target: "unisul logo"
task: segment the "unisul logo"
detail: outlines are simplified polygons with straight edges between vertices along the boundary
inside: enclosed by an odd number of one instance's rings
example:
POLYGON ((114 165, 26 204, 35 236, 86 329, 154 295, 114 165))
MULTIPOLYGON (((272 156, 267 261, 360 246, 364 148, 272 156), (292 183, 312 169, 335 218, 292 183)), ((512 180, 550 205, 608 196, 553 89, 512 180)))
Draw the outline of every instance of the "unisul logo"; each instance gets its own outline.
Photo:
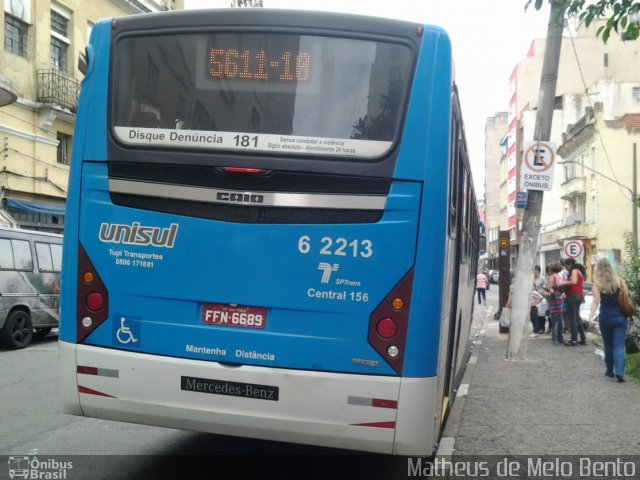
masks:
POLYGON ((100 228, 99 237, 100 241, 107 243, 118 243, 134 245, 152 245, 156 247, 160 247, 173 248, 178 230, 178 224, 172 223, 168 228, 164 228, 151 226, 143 226, 138 222, 133 222, 131 225, 102 223, 100 228))
POLYGON ((73 468, 72 462, 68 461, 59 461, 55 459, 49 458, 45 460, 40 460, 36 457, 31 458, 27 456, 9 456, 8 460, 9 476, 10 479, 18 479, 61 480, 67 479, 67 471, 73 468))

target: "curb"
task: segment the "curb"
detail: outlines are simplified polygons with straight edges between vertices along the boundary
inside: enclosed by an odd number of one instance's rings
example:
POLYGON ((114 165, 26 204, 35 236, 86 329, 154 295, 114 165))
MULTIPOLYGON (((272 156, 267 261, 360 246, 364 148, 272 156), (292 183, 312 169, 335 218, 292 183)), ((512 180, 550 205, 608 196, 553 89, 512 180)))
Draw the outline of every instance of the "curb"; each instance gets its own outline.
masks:
MULTIPOLYGON (((455 439, 458 434, 466 397, 474 375, 479 353, 488 324, 495 312, 495 307, 491 305, 485 311, 484 317, 475 325, 476 333, 470 350, 470 354, 460 384, 456 390, 456 397, 449 414, 439 442, 435 457, 446 459, 450 458, 455 450, 455 439)), ((472 322, 472 335, 474 326, 472 322)))

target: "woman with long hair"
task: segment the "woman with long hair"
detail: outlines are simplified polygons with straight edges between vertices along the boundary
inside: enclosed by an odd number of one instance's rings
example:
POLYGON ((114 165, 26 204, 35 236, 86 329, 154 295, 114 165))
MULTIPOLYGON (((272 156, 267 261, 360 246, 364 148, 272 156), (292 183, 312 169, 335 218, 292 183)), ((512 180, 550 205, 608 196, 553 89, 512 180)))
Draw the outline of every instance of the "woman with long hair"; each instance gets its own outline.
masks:
POLYGON ((563 345, 563 339, 564 319, 563 321, 564 302, 562 292, 557 291, 556 287, 562 283, 562 278, 560 274, 563 266, 558 262, 549 266, 550 275, 548 277, 547 283, 544 289, 544 295, 546 296, 549 309, 552 332, 553 345, 563 345))
POLYGON ((627 289, 625 282, 615 271, 610 263, 605 257, 598 261, 594 277, 593 298, 589 319, 591 325, 597 308, 600 304, 599 323, 604 344, 606 370, 605 375, 612 378, 616 377, 618 382, 624 382, 625 351, 624 344, 627 328, 627 321, 618 304, 618 295, 621 290, 627 289))
POLYGON ((564 260, 564 264, 569 274, 569 279, 562 283, 568 288, 565 293, 565 304, 567 312, 567 316, 570 322, 571 338, 565 345, 570 346, 574 346, 578 345, 578 334, 580 337, 579 345, 587 345, 586 336, 579 313, 580 306, 584 299, 583 282, 584 284, 584 274, 582 265, 576 263, 574 259, 569 258, 564 260))

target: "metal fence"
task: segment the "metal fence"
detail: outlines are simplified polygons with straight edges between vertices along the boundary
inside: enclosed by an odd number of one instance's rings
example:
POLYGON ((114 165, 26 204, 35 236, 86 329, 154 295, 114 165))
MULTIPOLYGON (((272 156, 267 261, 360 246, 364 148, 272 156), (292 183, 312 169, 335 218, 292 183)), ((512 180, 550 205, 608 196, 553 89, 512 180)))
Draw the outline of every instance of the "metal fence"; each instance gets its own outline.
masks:
POLYGON ((38 90, 38 102, 57 104, 62 107, 67 108, 72 112, 76 113, 78 102, 80 82, 71 76, 62 71, 54 69, 47 70, 38 70, 37 74, 38 90))

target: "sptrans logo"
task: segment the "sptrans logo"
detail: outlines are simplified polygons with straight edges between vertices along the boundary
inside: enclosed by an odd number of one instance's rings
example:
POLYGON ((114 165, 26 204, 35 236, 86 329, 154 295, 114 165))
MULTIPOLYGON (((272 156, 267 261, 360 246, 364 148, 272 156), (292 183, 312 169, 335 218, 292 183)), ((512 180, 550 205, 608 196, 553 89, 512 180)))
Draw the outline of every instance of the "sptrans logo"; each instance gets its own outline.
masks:
POLYGON ((177 234, 178 228, 178 224, 172 223, 169 227, 165 228, 149 226, 141 226, 139 222, 134 222, 130 225, 102 223, 100 228, 99 237, 100 241, 106 243, 110 243, 134 245, 141 245, 145 246, 150 245, 157 247, 169 248, 173 248, 177 234))
POLYGON ((9 479, 41 479, 62 480, 67 479, 67 471, 73 468, 72 462, 68 461, 60 461, 55 459, 49 458, 45 460, 40 460, 36 457, 31 458, 27 456, 9 456, 8 460, 9 474, 9 479))

